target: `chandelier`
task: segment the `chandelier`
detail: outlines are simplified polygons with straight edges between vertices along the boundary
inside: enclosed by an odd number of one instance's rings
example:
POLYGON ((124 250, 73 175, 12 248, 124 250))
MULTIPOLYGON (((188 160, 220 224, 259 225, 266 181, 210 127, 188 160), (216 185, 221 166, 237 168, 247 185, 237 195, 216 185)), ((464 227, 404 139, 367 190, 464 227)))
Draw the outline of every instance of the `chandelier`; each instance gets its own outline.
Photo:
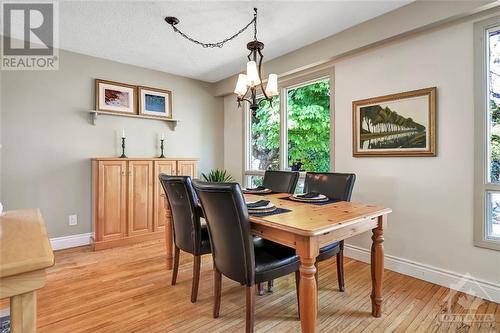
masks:
POLYGON ((250 52, 247 57, 248 60, 246 68, 246 74, 239 74, 234 92, 237 96, 238 107, 245 101, 250 104, 250 109, 254 111, 259 108, 257 97, 259 90, 267 101, 272 105, 272 101, 273 97, 279 94, 276 74, 269 74, 266 87, 264 89, 264 84, 262 78, 262 66, 263 56, 262 51, 265 44, 257 40, 257 8, 254 8, 254 17, 249 23, 235 34, 221 41, 212 43, 207 43, 201 42, 185 34, 176 27, 179 22, 178 18, 169 16, 165 17, 165 21, 173 28, 174 32, 178 33, 183 37, 188 40, 205 48, 222 48, 224 44, 234 39, 253 25, 254 29, 254 40, 246 44, 247 48, 250 52))

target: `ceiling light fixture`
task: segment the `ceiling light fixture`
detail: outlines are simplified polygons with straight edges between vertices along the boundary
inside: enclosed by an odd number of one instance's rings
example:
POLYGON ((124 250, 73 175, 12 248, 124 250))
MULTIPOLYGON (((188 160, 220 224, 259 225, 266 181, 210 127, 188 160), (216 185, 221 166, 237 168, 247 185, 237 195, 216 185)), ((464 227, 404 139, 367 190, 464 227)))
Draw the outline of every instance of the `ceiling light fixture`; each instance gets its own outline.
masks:
POLYGON ((222 48, 224 44, 232 40, 237 37, 246 30, 253 24, 254 28, 254 40, 246 44, 247 48, 250 52, 247 57, 248 60, 246 68, 246 74, 239 74, 236 86, 234 92, 237 96, 238 106, 241 106, 241 102, 245 101, 250 104, 250 109, 254 111, 259 108, 257 97, 259 88, 266 100, 272 105, 273 96, 279 95, 277 76, 276 74, 269 74, 266 87, 264 89, 262 78, 262 66, 263 56, 262 51, 264 44, 257 40, 257 8, 254 8, 254 17, 246 26, 233 35, 219 42, 211 43, 204 43, 186 35, 175 26, 179 23, 179 19, 175 17, 165 17, 165 21, 173 28, 173 30, 188 40, 205 48, 222 48))

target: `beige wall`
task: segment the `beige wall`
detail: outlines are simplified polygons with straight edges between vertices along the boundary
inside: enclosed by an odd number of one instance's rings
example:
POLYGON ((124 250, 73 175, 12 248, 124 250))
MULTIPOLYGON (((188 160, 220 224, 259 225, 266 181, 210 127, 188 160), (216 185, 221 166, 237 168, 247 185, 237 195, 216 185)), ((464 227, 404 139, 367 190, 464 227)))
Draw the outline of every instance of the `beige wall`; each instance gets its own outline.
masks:
POLYGON ((176 157, 200 157, 200 171, 204 172, 214 167, 222 167, 223 157, 223 109, 222 98, 213 97, 213 86, 207 83, 142 68, 65 51, 61 51, 59 71, 1 71, 1 161, 1 197, 6 210, 28 207, 41 207, 51 237, 91 232, 91 169, 90 158, 97 156, 116 156, 119 152, 119 134, 124 127, 127 135, 127 155, 131 157, 152 157, 158 154, 157 135, 166 131, 166 155, 176 157), (170 130, 167 124, 161 121, 110 116, 100 116, 96 126, 91 125, 88 111, 94 108, 94 78, 100 78, 173 90, 173 115, 180 121, 174 131, 170 130), (78 214, 78 226, 68 226, 69 214, 78 214))
MULTIPOLYGON (((473 126, 474 122, 473 97, 473 22, 468 21, 439 29, 359 53, 335 62, 335 85, 334 89, 335 111, 335 170, 341 172, 354 172, 357 176, 353 197, 354 201, 369 202, 392 208, 394 212, 389 216, 389 225, 385 237, 386 254, 461 274, 469 273, 474 278, 500 284, 500 252, 476 247, 473 243, 473 126), (351 102, 355 100, 429 87, 438 86, 438 118, 438 156, 433 158, 353 158, 351 142, 351 102)), ((225 98, 226 114, 231 113, 231 124, 226 124, 225 161, 232 160, 228 167, 233 171, 243 167, 234 162, 240 160, 241 148, 234 146, 241 138, 235 128, 242 123, 240 112, 233 111, 232 95, 225 98)), ((349 244, 369 249, 371 242, 368 234, 348 240, 349 244)))

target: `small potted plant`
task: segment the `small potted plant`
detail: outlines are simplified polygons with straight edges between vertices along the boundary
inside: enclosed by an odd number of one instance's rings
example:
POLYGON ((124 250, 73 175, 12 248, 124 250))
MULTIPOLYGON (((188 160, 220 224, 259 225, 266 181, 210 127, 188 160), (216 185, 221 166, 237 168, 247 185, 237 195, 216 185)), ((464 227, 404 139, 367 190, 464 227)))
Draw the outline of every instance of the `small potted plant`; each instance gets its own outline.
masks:
POLYGON ((214 169, 207 174, 202 173, 202 176, 205 181, 210 182, 234 182, 235 180, 226 170, 214 169))

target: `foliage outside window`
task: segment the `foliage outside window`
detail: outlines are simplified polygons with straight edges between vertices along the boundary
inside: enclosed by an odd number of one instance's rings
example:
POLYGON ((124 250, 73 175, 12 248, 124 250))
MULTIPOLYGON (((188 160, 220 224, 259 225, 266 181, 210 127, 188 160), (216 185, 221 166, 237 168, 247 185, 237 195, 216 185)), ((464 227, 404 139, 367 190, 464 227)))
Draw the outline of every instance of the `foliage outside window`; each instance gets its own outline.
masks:
MULTIPOLYGON (((256 171, 275 170, 291 170, 326 172, 330 170, 330 88, 329 79, 323 79, 312 83, 281 90, 282 94, 273 100, 272 106, 262 98, 259 103, 259 108, 255 112, 249 111, 249 132, 247 174, 252 174, 256 171), (286 103, 280 103, 281 98, 286 98, 286 103), (282 104, 285 109, 281 109, 282 104)), ((247 185, 256 184, 253 176, 247 178, 247 185)))
POLYGON ((279 155, 280 145, 280 103, 279 98, 274 98, 272 106, 263 98, 259 99, 259 109, 251 113, 251 143, 250 147, 251 151, 250 170, 279 170, 280 153, 279 155))
POLYGON ((289 90, 287 92, 288 130, 288 166, 290 167, 295 163, 300 162, 301 166, 300 170, 322 172, 328 172, 330 169, 330 89, 329 80, 323 80, 318 82, 289 90))

